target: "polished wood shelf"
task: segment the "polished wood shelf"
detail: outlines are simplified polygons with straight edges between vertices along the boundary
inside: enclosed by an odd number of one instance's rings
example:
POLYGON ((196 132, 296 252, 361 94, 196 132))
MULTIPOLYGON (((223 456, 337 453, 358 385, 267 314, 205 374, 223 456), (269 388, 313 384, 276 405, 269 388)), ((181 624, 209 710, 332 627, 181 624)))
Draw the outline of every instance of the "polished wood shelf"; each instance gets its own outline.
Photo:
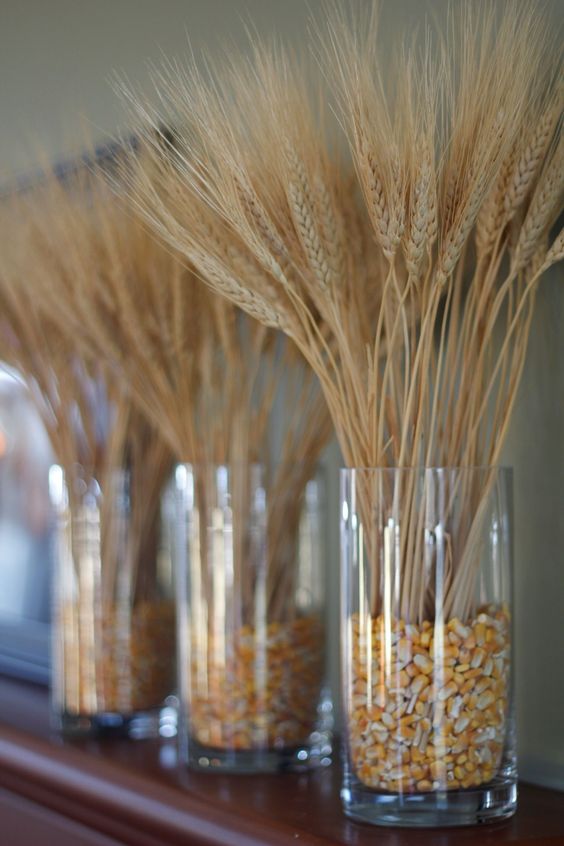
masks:
POLYGON ((122 846, 291 846, 374 846, 463 846, 511 843, 532 846, 564 846, 564 793, 521 784, 518 813, 509 822, 466 829, 418 830, 383 829, 358 824, 344 818, 339 799, 340 766, 312 773, 265 776, 235 776, 189 772, 177 763, 174 741, 64 741, 49 731, 46 689, 0 678, 0 843, 10 846, 122 846))

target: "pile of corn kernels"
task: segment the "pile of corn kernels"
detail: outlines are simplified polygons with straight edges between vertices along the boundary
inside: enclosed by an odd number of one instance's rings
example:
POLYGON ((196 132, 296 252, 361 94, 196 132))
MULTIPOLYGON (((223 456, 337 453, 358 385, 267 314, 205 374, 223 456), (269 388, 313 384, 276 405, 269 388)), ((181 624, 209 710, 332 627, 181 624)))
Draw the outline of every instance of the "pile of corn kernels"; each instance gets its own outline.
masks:
POLYGON ((352 676, 347 705, 350 753, 354 772, 364 785, 392 792, 408 793, 467 788, 490 782, 501 763, 506 731, 510 638, 508 608, 487 606, 481 609, 470 623, 464 624, 455 618, 448 621, 440 628, 427 621, 416 627, 395 619, 387 630, 383 616, 368 620, 364 631, 357 616, 352 617, 352 676))
POLYGON ((175 689, 175 617, 174 602, 167 600, 146 600, 138 602, 124 620, 113 605, 87 620, 76 605, 63 608, 64 668, 65 711, 73 714, 120 713, 126 715, 157 708, 175 689))
POLYGON ((286 623, 271 622, 263 633, 246 625, 230 636, 226 643, 219 643, 212 638, 198 649, 196 632, 193 638, 190 711, 190 731, 193 738, 202 745, 223 750, 270 749, 290 748, 305 742, 316 725, 318 705, 323 678, 323 628, 318 616, 301 617, 286 623))

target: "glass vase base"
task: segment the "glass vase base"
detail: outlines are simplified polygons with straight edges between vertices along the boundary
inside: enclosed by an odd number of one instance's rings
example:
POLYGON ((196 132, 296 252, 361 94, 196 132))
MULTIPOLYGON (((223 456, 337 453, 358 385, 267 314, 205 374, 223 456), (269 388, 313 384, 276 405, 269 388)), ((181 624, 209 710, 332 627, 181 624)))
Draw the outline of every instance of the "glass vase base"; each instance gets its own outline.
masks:
POLYGON ((165 707, 129 714, 123 714, 116 712, 104 712, 88 715, 65 712, 61 715, 57 715, 54 720, 54 728, 69 737, 80 737, 146 739, 164 737, 174 737, 177 733, 177 715, 175 707, 165 706, 165 707))
POLYGON ((207 747, 195 741, 190 741, 187 762, 190 769, 201 771, 241 774, 296 772, 309 770, 331 765, 331 744, 324 737, 319 745, 313 746, 303 745, 289 748, 273 749, 272 748, 227 750, 207 747))
POLYGON ((374 825, 415 828, 438 827, 455 827, 498 822, 511 817, 517 809, 517 785, 515 780, 498 778, 483 786, 461 790, 431 792, 415 794, 394 794, 374 791, 357 782, 353 785, 343 787, 341 794, 344 812, 350 819, 374 825))

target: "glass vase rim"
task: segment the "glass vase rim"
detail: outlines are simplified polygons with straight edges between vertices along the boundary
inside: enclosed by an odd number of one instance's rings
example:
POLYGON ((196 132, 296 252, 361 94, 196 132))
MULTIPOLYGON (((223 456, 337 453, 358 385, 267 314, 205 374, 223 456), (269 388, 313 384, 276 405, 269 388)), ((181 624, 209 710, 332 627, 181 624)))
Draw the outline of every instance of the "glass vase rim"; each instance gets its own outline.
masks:
POLYGON ((350 467, 341 465, 339 469, 342 474, 354 471, 367 472, 440 472, 446 471, 451 472, 490 471, 494 470, 506 473, 511 473, 514 469, 513 465, 503 464, 477 464, 475 465, 404 465, 390 466, 374 465, 376 466, 362 465, 354 466, 350 467))
MULTIPOLYGON (((206 461, 202 460, 192 461, 175 460, 173 463, 173 469, 180 467, 207 468, 211 468, 215 469, 222 468, 229 469, 235 467, 248 467, 254 469, 267 470, 278 467, 285 466, 303 466, 307 462, 304 460, 280 460, 276 459, 271 461, 253 461, 237 460, 224 462, 206 461)), ((313 476, 324 468, 323 462, 319 461, 313 467, 313 476)))

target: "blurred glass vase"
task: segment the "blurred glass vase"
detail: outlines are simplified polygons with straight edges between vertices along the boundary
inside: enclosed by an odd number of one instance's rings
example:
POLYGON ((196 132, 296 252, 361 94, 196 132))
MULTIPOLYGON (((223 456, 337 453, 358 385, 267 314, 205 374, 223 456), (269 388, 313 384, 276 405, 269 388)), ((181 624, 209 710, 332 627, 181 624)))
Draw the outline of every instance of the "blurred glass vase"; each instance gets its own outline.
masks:
POLYGON ((185 715, 183 756, 191 768, 252 772, 311 767, 331 763, 331 707, 325 686, 325 605, 319 480, 300 479, 300 467, 278 469, 273 481, 261 465, 205 466, 179 465, 176 474, 179 510, 178 600, 181 715, 185 715))
POLYGON ((172 588, 172 563, 169 543, 163 532, 160 497, 148 496, 131 484, 131 474, 124 470, 113 470, 100 482, 77 465, 69 473, 57 465, 50 469, 50 493, 56 516, 56 547, 54 585, 52 708, 55 725, 66 733, 120 733, 135 737, 174 733, 175 719, 170 707, 175 689, 175 618, 172 588))

